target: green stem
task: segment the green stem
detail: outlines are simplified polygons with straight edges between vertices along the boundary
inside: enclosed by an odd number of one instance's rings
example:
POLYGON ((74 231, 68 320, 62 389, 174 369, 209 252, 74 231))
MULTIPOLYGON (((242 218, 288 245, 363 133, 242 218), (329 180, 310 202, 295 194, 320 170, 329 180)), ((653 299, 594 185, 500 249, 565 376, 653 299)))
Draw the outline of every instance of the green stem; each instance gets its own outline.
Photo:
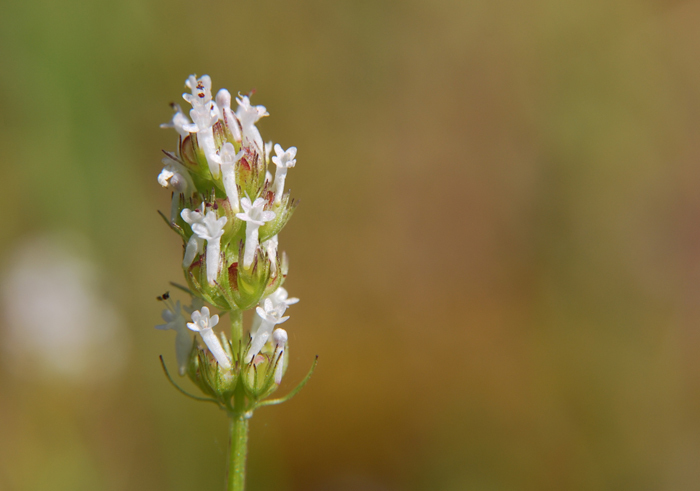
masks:
POLYGON ((245 472, 247 451, 248 431, 248 419, 242 414, 235 414, 231 416, 230 430, 231 444, 228 483, 228 491, 244 491, 245 487, 245 472))
POLYGON ((243 312, 240 310, 231 310, 229 314, 231 321, 231 339, 234 352, 239 349, 239 345, 243 338, 243 312))
POLYGON ((248 419, 246 416, 246 407, 244 387, 241 381, 239 380, 234 393, 234 404, 233 411, 229 412, 230 422, 230 446, 228 480, 228 491, 244 491, 245 487, 246 459, 247 455, 248 433, 248 419))

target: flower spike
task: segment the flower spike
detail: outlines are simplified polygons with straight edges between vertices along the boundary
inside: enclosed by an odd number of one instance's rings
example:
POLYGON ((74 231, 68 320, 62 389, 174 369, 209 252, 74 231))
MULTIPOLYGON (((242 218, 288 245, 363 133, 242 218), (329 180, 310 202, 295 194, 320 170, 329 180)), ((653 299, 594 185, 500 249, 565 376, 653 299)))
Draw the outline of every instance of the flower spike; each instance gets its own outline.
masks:
MULTIPOLYGON (((269 114, 265 106, 251 104, 251 93, 234 98, 226 88, 214 89, 209 75, 190 75, 185 82, 186 90, 182 97, 190 105, 184 110, 173 103, 169 122, 160 126, 174 129, 178 134, 175 151, 166 151, 158 178, 158 183, 172 193, 170 218, 159 212, 168 226, 178 234, 183 244, 182 266, 187 286, 177 286, 193 299, 187 307, 164 295, 158 298, 166 303, 158 329, 176 330, 176 351, 179 373, 187 375, 206 397, 193 398, 215 403, 231 417, 238 431, 248 431, 240 423, 251 416, 255 408, 282 403, 299 391, 312 372, 287 396, 277 399, 268 398, 279 388, 289 361, 288 333, 279 326, 288 320, 287 308, 299 301, 282 288, 289 271, 287 256, 280 247, 279 236, 299 204, 285 188, 288 170, 296 165, 297 147, 286 148, 263 139, 256 124, 269 114), (231 321, 230 337, 227 329, 214 333, 221 314, 231 321), (244 313, 253 309, 252 324, 244 325, 244 313), (192 337, 191 331, 198 332, 202 341, 192 337), (216 316, 209 309, 219 309, 216 316)), ((232 445, 240 450, 244 438, 232 438, 232 445)), ((243 489, 243 480, 230 489, 243 489)), ((236 449, 232 447, 232 455, 239 455, 236 449)), ((238 470, 230 475, 239 476, 238 470)))

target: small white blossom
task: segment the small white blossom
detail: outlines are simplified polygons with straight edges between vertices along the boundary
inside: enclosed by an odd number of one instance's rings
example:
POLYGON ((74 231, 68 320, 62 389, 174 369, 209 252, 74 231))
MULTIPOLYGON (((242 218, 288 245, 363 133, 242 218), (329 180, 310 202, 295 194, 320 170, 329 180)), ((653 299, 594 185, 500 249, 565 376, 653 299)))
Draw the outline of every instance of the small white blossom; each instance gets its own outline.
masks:
POLYGON ((194 190, 194 185, 186 169, 178 162, 169 157, 165 157, 161 162, 165 165, 158 177, 158 182, 164 187, 169 187, 173 189, 173 193, 171 203, 171 209, 170 218, 172 222, 176 219, 180 201, 180 197, 185 195, 189 191, 194 190))
POLYGON ((192 90, 191 94, 183 93, 183 98, 192 105, 192 109, 190 113, 193 123, 185 126, 183 128, 191 133, 197 133, 197 143, 203 151, 207 159, 211 174, 216 178, 219 176, 219 165, 220 161, 216 151, 216 147, 213 134, 212 126, 218 120, 219 110, 216 105, 212 100, 211 93, 211 80, 209 76, 205 75, 198 80, 195 75, 191 75, 186 82, 186 86, 192 90))
POLYGON ((199 238, 207 241, 206 259, 207 265, 207 279, 209 284, 213 285, 216 279, 220 265, 220 240, 224 232, 224 227, 227 222, 227 216, 218 217, 215 211, 209 210, 201 221, 191 225, 192 230, 199 238))
POLYGON ((269 297, 275 306, 283 304, 288 307, 299 302, 299 298, 293 297, 289 298, 287 290, 283 287, 280 287, 272 293, 269 297))
POLYGON ((229 202, 234 213, 236 213, 240 210, 238 192, 236 181, 235 165, 244 154, 243 150, 236 153, 233 144, 226 142, 223 146, 220 152, 221 168, 224 186, 229 202))
POLYGON ((275 325, 285 322, 290 316, 283 316, 287 306, 283 304, 274 305, 271 299, 267 298, 262 307, 258 306, 256 311, 261 320, 260 325, 252 338, 251 345, 245 357, 245 362, 248 363, 252 360, 254 356, 258 354, 269 338, 275 325))
POLYGON ((297 151, 296 147, 290 147, 285 151, 279 144, 275 144, 274 148, 276 156, 272 157, 272 161, 277 167, 274 184, 275 203, 280 203, 284 192, 284 187, 287 173, 287 169, 294 167, 296 163, 295 155, 297 151))
MULTIPOLYGON (((204 252, 204 240, 198 237, 197 233, 193 233, 187 244, 183 260, 183 268, 189 268, 196 256, 204 252)), ((201 206, 202 212, 195 210, 193 211, 186 208, 182 210, 181 215, 184 221, 191 226, 197 223, 202 223, 204 217, 205 203, 203 202, 201 206)))
POLYGON ((268 166, 270 164, 271 154, 273 147, 273 142, 269 141, 264 144, 264 150, 265 162, 268 166))
POLYGON ((228 108, 230 111, 231 105, 231 97, 230 93, 227 89, 223 88, 217 92, 215 100, 219 112, 218 116, 220 121, 224 119, 224 109, 228 108))
MULTIPOLYGON (((277 290, 260 302, 260 306, 264 308, 264 303, 266 299, 271 300, 274 309, 282 304, 285 309, 294 304, 299 302, 299 298, 289 298, 287 290, 283 287, 279 287, 277 290)), ((253 318, 251 329, 251 335, 254 336, 262 322, 261 318, 256 312, 253 318)))
POLYGON ((278 386, 281 382, 284 371, 284 358, 283 356, 288 338, 287 332, 283 329, 279 328, 274 330, 273 335, 273 341, 275 345, 275 352, 274 359, 277 363, 274 376, 274 381, 278 386))
POLYGON ((261 105, 255 106, 251 106, 250 101, 248 96, 242 96, 236 99, 238 106, 236 115, 241 124, 243 136, 243 139, 254 143, 261 152, 264 148, 263 140, 258 130, 255 125, 262 117, 269 116, 265 107, 261 105))
POLYGON ((189 131, 184 128, 192 123, 190 121, 187 117, 182 111, 179 105, 173 104, 172 106, 175 112, 170 122, 161 124, 160 127, 163 128, 174 128, 180 136, 185 137, 189 135, 189 131))
POLYGON ((241 205, 245 211, 236 215, 240 219, 246 221, 246 237, 243 267, 247 269, 251 266, 258 246, 258 228, 266 222, 273 220, 276 215, 274 211, 264 211, 265 201, 263 198, 257 198, 253 203, 247 196, 241 199, 241 205))
POLYGON ((176 350, 176 357, 178 365, 179 374, 183 376, 186 370, 192 345, 192 338, 186 326, 186 322, 185 318, 182 314, 181 309, 180 302, 178 301, 173 305, 171 301, 162 312, 162 317, 166 324, 155 325, 156 329, 167 330, 172 330, 176 331, 176 338, 175 342, 176 350))
POLYGON ((231 369, 231 363, 229 358, 222 346, 218 338, 212 329, 218 324, 219 318, 218 314, 210 317, 210 313, 208 307, 202 307, 201 311, 194 311, 191 316, 193 322, 187 323, 187 327, 191 330, 199 333, 212 354, 222 368, 227 369, 231 369))
POLYGON ((242 137, 238 119, 231 109, 231 96, 228 90, 224 89, 220 89, 216 97, 216 104, 219 110, 219 119, 222 119, 225 123, 235 141, 240 142, 242 141, 242 137))
POLYGON ((262 247, 264 247, 266 251, 268 258, 270 261, 272 273, 276 273, 277 267, 277 260, 276 260, 278 245, 278 237, 279 236, 275 235, 266 241, 262 243, 262 247))
POLYGON ((158 177, 158 181, 161 186, 167 188, 169 185, 169 181, 175 174, 175 173, 170 167, 169 169, 166 165, 162 170, 158 177))

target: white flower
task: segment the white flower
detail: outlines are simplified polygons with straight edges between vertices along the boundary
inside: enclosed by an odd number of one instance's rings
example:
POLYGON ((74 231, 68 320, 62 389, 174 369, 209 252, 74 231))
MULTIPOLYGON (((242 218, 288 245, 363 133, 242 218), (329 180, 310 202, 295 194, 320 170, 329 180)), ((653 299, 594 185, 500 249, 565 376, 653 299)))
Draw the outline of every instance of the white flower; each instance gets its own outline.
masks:
POLYGON ((210 171, 214 178, 219 177, 219 158, 216 152, 216 147, 213 135, 212 125, 218 120, 219 110, 216 105, 212 100, 211 93, 211 80, 209 76, 205 75, 198 80, 195 75, 191 75, 186 82, 186 86, 192 90, 191 94, 183 93, 183 98, 193 106, 190 115, 194 124, 184 125, 184 129, 192 133, 197 133, 197 143, 203 151, 207 159, 210 171))
POLYGON ((270 141, 264 144, 264 148, 265 162, 268 166, 270 164, 271 154, 273 147, 273 143, 274 142, 270 141))
MULTIPOLYGON (((188 242, 183 259, 183 267, 188 269, 197 255, 203 253, 204 249, 204 240, 198 237, 196 233, 193 233, 188 242)), ((204 217, 205 203, 203 202, 201 206, 202 213, 197 209, 193 211, 186 208, 182 210, 181 215, 184 221, 192 226, 196 223, 201 223, 204 217)))
POLYGON ((288 338, 287 332, 283 329, 279 328, 274 330, 273 335, 273 341, 275 345, 275 353, 274 358, 277 362, 274 377, 274 381, 278 386, 281 382, 284 371, 284 358, 283 356, 288 338))
POLYGON ((224 89, 220 89, 216 97, 216 104, 219 110, 219 119, 222 119, 231 133, 233 138, 237 142, 241 142, 242 138, 241 131, 237 117, 231 110, 231 96, 228 90, 224 89))
POLYGON ((230 369, 231 363, 228 356, 221 345, 219 340, 212 329, 218 324, 219 318, 218 314, 210 317, 210 313, 208 307, 202 307, 200 311, 195 310, 191 316, 193 322, 187 323, 187 327, 191 330, 199 333, 212 354, 222 368, 226 369, 230 369))
POLYGON ((229 202, 234 213, 238 212, 240 208, 239 206, 238 191, 236 183, 236 179, 235 166, 238 161, 244 154, 243 149, 236 154, 234 145, 227 141, 223 146, 220 152, 221 168, 224 186, 229 202))
POLYGON ((175 342, 176 350, 176 357, 180 375, 183 376, 186 370, 192 345, 192 338, 186 327, 186 321, 181 312, 180 302, 178 300, 174 306, 171 301, 162 312, 162 317, 166 324, 155 325, 156 329, 167 330, 172 330, 176 331, 176 338, 175 342))
POLYGON ((209 210, 202 220, 191 225, 192 230, 199 238, 207 241, 206 259, 207 265, 207 279, 209 284, 213 285, 216 279, 220 265, 220 239, 224 232, 224 227, 227 222, 227 216, 218 217, 215 211, 209 210))
POLYGON ((162 170, 158 177, 158 181, 161 186, 166 188, 170 185, 169 180, 176 174, 173 170, 167 166, 162 169, 162 170))
POLYGON ((274 189, 275 199, 275 203, 279 203, 281 201, 284 190, 287 169, 295 166, 296 162, 295 155, 296 157, 297 147, 290 147, 285 151, 279 144, 275 144, 274 148, 276 156, 272 158, 272 162, 276 164, 277 168, 275 175, 274 189))
POLYGON ((237 213, 237 217, 242 220, 246 221, 246 237, 243 267, 247 269, 251 266, 258 246, 258 228, 266 222, 274 219, 276 215, 274 211, 264 211, 265 201, 263 198, 258 198, 252 203, 247 196, 241 199, 241 205, 244 209, 244 213, 237 213))
POLYGON ((238 106, 236 114, 241 124, 243 135, 243 139, 254 143, 261 152, 264 148, 263 140, 255 125, 262 117, 269 116, 265 107, 261 105, 255 106, 251 106, 250 101, 248 96, 242 96, 236 99, 238 106))
POLYGON ((272 293, 269 297, 275 306, 282 304, 285 305, 285 308, 290 306, 299 302, 299 298, 294 298, 296 297, 289 298, 287 290, 283 287, 280 287, 272 293))
MULTIPOLYGON (((264 306, 265 299, 269 299, 272 303, 273 308, 278 308, 281 304, 286 310, 289 306, 299 302, 299 298, 289 298, 287 290, 280 286, 277 290, 260 302, 260 307, 264 306)), ((251 336, 255 336, 262 322, 262 318, 256 312, 253 319, 251 329, 251 336)))
POLYGON ((179 207, 180 197, 185 195, 188 191, 195 189, 194 185, 186 169, 178 162, 169 157, 165 157, 161 162, 165 165, 158 177, 158 182, 164 187, 172 187, 173 193, 171 203, 171 212, 170 217, 171 221, 175 221, 179 207))
POLYGON ((271 268, 273 275, 277 269, 277 262, 276 258, 278 246, 278 235, 275 235, 266 241, 262 243, 262 247, 264 247, 267 253, 268 259, 270 260, 271 268))
POLYGON ((224 109, 228 108, 230 111, 231 103, 231 97, 230 93, 227 89, 223 88, 218 91, 215 99, 216 105, 218 108, 219 112, 218 116, 220 120, 224 120, 224 109))
POLYGON ((185 137, 189 135, 189 132, 184 128, 191 124, 189 119, 187 117, 182 111, 179 105, 175 104, 171 104, 175 112, 170 122, 161 124, 160 127, 163 128, 173 128, 177 131, 180 136, 185 137))
POLYGON ((191 89, 191 94, 183 93, 183 98, 193 106, 190 115, 194 124, 184 127, 191 132, 199 132, 212 126, 218 118, 218 110, 212 101, 211 90, 211 80, 209 76, 205 75, 198 80, 195 75, 191 75, 186 82, 186 86, 191 89))
POLYGON ((271 299, 267 298, 262 307, 257 306, 256 311, 261 320, 260 326, 252 337, 251 345, 245 357, 245 363, 250 363, 254 356, 258 354, 269 338, 275 325, 285 322, 290 316, 283 316, 287 306, 283 304, 274 305, 271 299))

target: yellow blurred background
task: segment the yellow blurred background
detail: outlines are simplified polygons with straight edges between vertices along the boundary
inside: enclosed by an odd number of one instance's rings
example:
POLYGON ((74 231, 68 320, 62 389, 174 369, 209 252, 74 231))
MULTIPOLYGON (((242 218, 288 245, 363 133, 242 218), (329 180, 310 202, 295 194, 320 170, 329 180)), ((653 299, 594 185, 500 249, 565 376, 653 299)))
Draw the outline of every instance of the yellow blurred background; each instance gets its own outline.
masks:
POLYGON ((300 149, 287 183, 301 204, 279 240, 292 261, 286 288, 302 301, 290 309, 290 366, 280 392, 289 391, 319 354, 317 374, 296 398, 282 406, 260 409, 252 420, 248 490, 307 491, 700 490, 700 356, 700 1, 667 0, 281 1, 165 1, 5 0, 0 11, 0 205, 0 278, 3 294, 0 329, 0 491, 223 490, 227 441, 226 417, 214 407, 183 398, 164 379, 157 355, 174 367, 173 333, 156 331, 162 307, 155 298, 181 279, 181 244, 155 212, 169 209, 169 194, 156 181, 163 149, 175 150, 176 132, 163 129, 190 73, 211 75, 215 89, 255 93, 252 103, 265 105, 272 116, 257 124, 264 138, 300 149))

